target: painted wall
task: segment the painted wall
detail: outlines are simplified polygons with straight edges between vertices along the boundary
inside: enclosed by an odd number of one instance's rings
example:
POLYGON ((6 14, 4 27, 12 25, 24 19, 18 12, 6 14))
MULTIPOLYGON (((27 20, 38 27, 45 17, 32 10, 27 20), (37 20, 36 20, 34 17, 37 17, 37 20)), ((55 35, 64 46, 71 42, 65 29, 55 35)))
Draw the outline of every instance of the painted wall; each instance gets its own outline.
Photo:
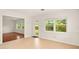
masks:
POLYGON ((0 15, 0 44, 2 44, 2 15, 0 15))
POLYGON ((24 29, 16 29, 16 24, 21 23, 25 24, 24 23, 24 20, 19 18, 12 17, 8 16, 3 16, 3 33, 5 33, 16 32, 24 34, 24 29))
POLYGON ((3 29, 3 33, 5 33, 14 32, 15 28, 15 20, 14 20, 11 18, 3 16, 3 25, 2 23, 3 29))
POLYGON ((24 30, 25 37, 31 37, 32 35, 32 25, 33 27, 32 20, 34 20, 29 17, 25 17, 25 23, 24 21, 25 25, 25 32, 24 30))

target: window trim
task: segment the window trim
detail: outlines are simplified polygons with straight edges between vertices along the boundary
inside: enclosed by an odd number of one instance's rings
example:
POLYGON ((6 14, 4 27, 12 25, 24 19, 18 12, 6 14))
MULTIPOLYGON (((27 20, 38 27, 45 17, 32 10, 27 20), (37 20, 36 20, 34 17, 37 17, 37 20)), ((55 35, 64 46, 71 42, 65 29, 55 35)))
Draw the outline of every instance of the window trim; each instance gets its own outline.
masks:
MULTIPOLYGON (((61 33, 66 33, 67 31, 67 19, 66 18, 62 18, 61 20, 66 19, 66 32, 62 32, 56 31, 56 19, 50 19, 48 20, 53 20, 54 21, 53 24, 54 22, 53 29, 54 27, 53 31, 47 31, 46 28, 46 22, 45 25, 45 30, 46 32, 50 32, 61 33)), ((48 21, 47 19, 46 21, 48 21)))

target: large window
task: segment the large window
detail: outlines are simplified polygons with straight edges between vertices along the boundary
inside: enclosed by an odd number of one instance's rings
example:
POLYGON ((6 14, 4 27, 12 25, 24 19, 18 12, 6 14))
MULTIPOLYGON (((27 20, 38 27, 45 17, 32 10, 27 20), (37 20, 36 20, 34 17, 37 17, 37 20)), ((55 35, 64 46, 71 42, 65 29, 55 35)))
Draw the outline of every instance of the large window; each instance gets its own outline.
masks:
POLYGON ((53 31, 54 29, 54 24, 53 20, 49 20, 47 21, 46 22, 46 31, 53 31))
POLYGON ((51 31, 62 32, 66 32, 66 19, 56 19, 54 20, 50 20, 46 21, 46 28, 45 26, 46 30, 47 31, 51 31))
POLYGON ((59 32, 66 32, 66 19, 62 19, 64 20, 56 20, 55 24, 56 22, 56 31, 59 32))

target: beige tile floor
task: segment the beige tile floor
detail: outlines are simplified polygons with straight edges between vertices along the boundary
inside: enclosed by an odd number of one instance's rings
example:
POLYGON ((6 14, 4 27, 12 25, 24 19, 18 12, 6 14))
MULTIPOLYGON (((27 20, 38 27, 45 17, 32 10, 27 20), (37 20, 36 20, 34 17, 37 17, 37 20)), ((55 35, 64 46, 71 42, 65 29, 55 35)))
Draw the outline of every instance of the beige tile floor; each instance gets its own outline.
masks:
POLYGON ((45 49, 78 49, 79 47, 79 46, 71 45, 67 44, 54 41, 44 39, 40 39, 28 38, 24 39, 23 37, 23 39, 19 39, 12 41, 7 42, 0 45, 0 49, 32 49, 36 48, 40 49, 38 48, 45 49))

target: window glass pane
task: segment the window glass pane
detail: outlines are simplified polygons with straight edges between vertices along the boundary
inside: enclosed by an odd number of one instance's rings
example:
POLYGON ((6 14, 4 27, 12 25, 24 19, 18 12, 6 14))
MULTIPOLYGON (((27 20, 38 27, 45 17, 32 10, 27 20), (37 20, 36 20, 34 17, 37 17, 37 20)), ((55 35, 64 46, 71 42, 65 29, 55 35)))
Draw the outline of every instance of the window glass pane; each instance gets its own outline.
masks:
POLYGON ((53 31, 54 29, 54 24, 53 20, 48 20, 46 23, 46 31, 53 31))
POLYGON ((22 23, 17 23, 16 25, 16 29, 19 30, 24 29, 24 24, 22 23))
POLYGON ((20 29, 20 24, 16 24, 16 29, 20 29))
POLYGON ((24 25, 25 24, 21 23, 21 29, 24 29, 24 25))
POLYGON ((66 19, 62 19, 64 20, 56 20, 55 25, 56 23, 56 31, 59 32, 66 32, 66 19))
POLYGON ((37 35, 38 37, 39 33, 39 22, 36 22, 35 27, 35 35, 37 35))

